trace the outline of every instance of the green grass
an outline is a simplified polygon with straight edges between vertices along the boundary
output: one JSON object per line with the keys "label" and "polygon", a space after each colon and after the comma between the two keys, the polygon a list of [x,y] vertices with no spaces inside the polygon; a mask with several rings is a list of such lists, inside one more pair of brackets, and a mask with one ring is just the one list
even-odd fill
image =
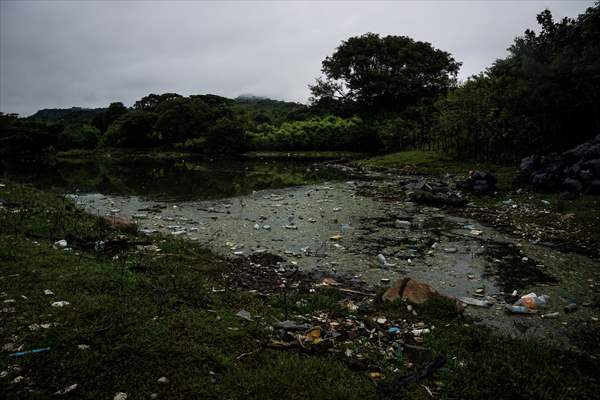
{"label": "green grass", "polygon": [[[303,399],[307,398],[380,399],[390,397],[377,394],[376,384],[367,377],[367,371],[348,367],[342,351],[308,355],[292,350],[271,350],[264,348],[272,333],[270,326],[275,319],[283,319],[286,306],[281,293],[266,297],[238,290],[212,291],[226,286],[221,277],[229,262],[189,243],[161,238],[154,241],[163,251],[147,253],[132,247],[115,254],[103,255],[87,250],[62,251],[51,245],[68,234],[95,240],[114,237],[119,234],[92,216],[83,213],[58,195],[3,181],[0,198],[8,207],[0,212],[0,301],[15,299],[14,303],[0,303],[0,344],[17,343],[28,349],[51,347],[50,352],[9,359],[7,350],[0,352],[0,371],[7,371],[7,376],[0,378],[0,391],[5,399],[46,399],[58,390],[73,384],[80,385],[64,398],[83,399],[112,399],[116,392],[126,392],[130,399],[146,399],[155,392],[163,399],[213,398],[218,399]],[[451,304],[436,301],[417,308],[418,318],[408,313],[404,305],[375,303],[369,307],[367,318],[384,315],[437,326],[424,344],[448,358],[447,368],[423,383],[441,398],[505,398],[509,399],[594,398],[600,388],[596,376],[599,365],[597,346],[589,346],[590,353],[581,353],[538,343],[500,337],[455,314]],[[287,299],[289,314],[347,316],[350,312],[339,304],[344,297],[335,289],[311,293],[291,291]],[[341,340],[341,349],[347,346],[364,353],[366,365],[382,367],[388,380],[415,370],[401,357],[388,359],[361,338],[351,341]],[[430,398],[422,384],[416,384],[392,397],[411,399]],[[598,343],[598,326],[588,326],[586,343]],[[260,317],[250,322],[234,316],[242,308]],[[49,329],[30,330],[32,323],[53,323]],[[60,300],[69,301],[72,305],[54,309],[49,303]],[[165,386],[156,381],[164,375],[171,381]],[[25,376],[26,382],[11,383],[16,376]],[[44,295],[44,289],[52,289],[54,296]],[[83,344],[90,346],[86,351],[77,347]],[[146,240],[131,235],[130,240]]]}
{"label": "green grass", "polygon": [[394,169],[398,169],[416,173],[444,176],[447,173],[467,177],[470,170],[486,170],[495,173],[498,179],[498,186],[501,188],[510,188],[512,183],[512,178],[519,167],[516,165],[505,165],[472,161],[464,161],[453,159],[447,156],[434,151],[415,150],[389,154],[361,160],[357,163],[364,166]]}

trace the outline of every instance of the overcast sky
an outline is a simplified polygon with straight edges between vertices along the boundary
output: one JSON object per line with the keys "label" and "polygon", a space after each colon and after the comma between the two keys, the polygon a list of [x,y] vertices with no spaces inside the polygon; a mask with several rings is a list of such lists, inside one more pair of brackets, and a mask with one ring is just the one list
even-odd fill
{"label": "overcast sky", "polygon": [[41,108],[80,106],[103,107],[114,101],[121,101],[127,106],[148,93],[176,92],[183,95],[209,93],[232,97],[245,93],[267,96],[278,99],[306,102],[309,92],[307,86],[320,74],[321,62],[347,37],[373,32],[385,35],[406,35],[418,40],[430,42],[437,48],[451,52],[463,64],[460,75],[463,79],[486,68],[497,58],[504,56],[514,37],[536,26],[535,15],[544,8],[550,8],[556,19],[566,16],[575,17],[594,1],[493,1],[297,2],[273,2],[77,1],[20,1],[0,0],[0,111],[28,115]]}

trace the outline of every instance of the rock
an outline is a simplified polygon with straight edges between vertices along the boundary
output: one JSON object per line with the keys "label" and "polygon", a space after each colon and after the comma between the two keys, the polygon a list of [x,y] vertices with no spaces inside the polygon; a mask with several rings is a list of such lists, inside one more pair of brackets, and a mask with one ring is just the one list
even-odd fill
{"label": "rock", "polygon": [[313,326],[307,323],[299,323],[294,321],[286,320],[282,322],[278,322],[273,325],[273,327],[277,329],[281,329],[293,331],[304,331],[311,328]]}
{"label": "rock", "polygon": [[434,298],[445,298],[454,300],[457,312],[462,313],[464,309],[464,305],[455,299],[450,298],[441,294],[435,289],[426,284],[420,282],[408,277],[397,280],[382,296],[382,301],[393,302],[399,299],[403,299],[414,304],[422,304]]}
{"label": "rock", "polygon": [[413,192],[409,192],[408,196],[409,200],[417,203],[434,205],[441,206],[465,206],[469,201],[461,197],[437,193],[434,193],[422,190],[418,190]]}
{"label": "rock", "polygon": [[573,193],[577,195],[581,192],[583,188],[582,184],[578,181],[574,179],[570,178],[566,178],[563,182],[561,186],[561,191],[572,193]]}
{"label": "rock", "polygon": [[497,178],[495,175],[486,171],[472,171],[469,176],[460,186],[460,187],[464,189],[471,190],[479,194],[484,194],[496,191]]}
{"label": "rock", "polygon": [[439,292],[428,285],[417,281],[411,278],[403,278],[396,281],[392,287],[390,288],[382,295],[382,300],[392,302],[399,299],[404,299],[414,304],[422,304],[433,298],[440,297],[442,296]]}
{"label": "rock", "polygon": [[122,392],[117,392],[119,393],[116,393],[113,399],[114,400],[127,400],[128,396],[127,394]]}
{"label": "rock", "polygon": [[592,176],[596,178],[600,178],[600,159],[595,159],[586,162],[582,164],[582,169],[589,170],[592,175]]}
{"label": "rock", "polygon": [[587,193],[590,194],[600,194],[600,179],[596,179],[592,181],[588,189]]}
{"label": "rock", "polygon": [[541,171],[539,171],[530,176],[530,183],[537,189],[543,191],[556,191],[559,187],[559,178],[555,174]]}
{"label": "rock", "polygon": [[561,191],[560,199],[572,199],[587,189],[587,193],[595,193],[596,188],[590,189],[592,182],[600,177],[600,134],[593,139],[560,154],[551,154],[543,157],[533,156],[522,159],[519,176],[514,179],[518,183],[531,183],[535,189],[542,191]]}
{"label": "rock", "polygon": [[102,218],[106,223],[115,229],[123,232],[132,233],[136,233],[138,228],[136,221],[130,218],[123,216],[107,216]]}
{"label": "rock", "polygon": [[427,348],[420,346],[405,344],[403,347],[403,354],[412,362],[418,364],[424,364],[430,362],[433,358],[433,354],[431,350]]}
{"label": "rock", "polygon": [[520,165],[520,174],[524,176],[529,176],[540,167],[540,159],[539,155],[533,155],[522,159]]}

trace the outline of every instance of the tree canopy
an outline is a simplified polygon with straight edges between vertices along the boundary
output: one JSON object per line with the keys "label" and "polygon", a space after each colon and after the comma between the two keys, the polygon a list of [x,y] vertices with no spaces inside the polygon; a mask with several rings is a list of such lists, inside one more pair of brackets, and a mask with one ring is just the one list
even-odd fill
{"label": "tree canopy", "polygon": [[389,36],[381,37],[377,34],[368,33],[361,36],[349,38],[338,47],[333,54],[325,59],[322,64],[322,71],[325,77],[317,79],[316,84],[310,87],[313,96],[312,101],[317,104],[338,101],[344,103],[357,103],[361,108],[400,111],[424,98],[438,96],[454,84],[460,65],[448,52],[433,48],[430,43],[417,41],[405,36]]}

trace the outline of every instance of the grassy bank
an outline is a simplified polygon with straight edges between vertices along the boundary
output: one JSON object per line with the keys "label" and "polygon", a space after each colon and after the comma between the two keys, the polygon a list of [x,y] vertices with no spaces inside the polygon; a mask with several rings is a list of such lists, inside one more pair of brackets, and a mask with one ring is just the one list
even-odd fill
{"label": "grassy bank", "polygon": [[[0,190],[0,277],[2,309],[0,325],[0,390],[8,399],[44,399],[63,388],[77,384],[74,390],[60,397],[78,399],[112,399],[117,392],[127,393],[129,399],[165,398],[266,399],[336,398],[355,399],[397,398],[430,399],[429,390],[437,398],[528,398],[594,398],[600,388],[596,376],[599,363],[597,326],[587,327],[591,333],[582,343],[589,352],[556,348],[550,344],[500,337],[457,314],[444,301],[417,307],[418,317],[408,312],[403,304],[364,303],[365,307],[353,312],[341,304],[347,297],[335,289],[291,290],[285,295],[279,291],[250,291],[239,289],[236,263],[218,257],[190,243],[161,237],[152,239],[131,235],[119,239],[125,246],[101,253],[86,245],[101,240],[114,239],[121,235],[95,217],[83,213],[62,196],[3,181]],[[321,352],[271,348],[272,323],[287,316],[293,318],[341,320],[353,314],[367,320],[377,316],[398,321],[420,322],[435,327],[422,344],[448,359],[446,366],[433,377],[391,394],[380,394],[370,372],[379,371],[389,383],[421,367],[403,354],[384,354],[372,344],[387,338],[339,337],[333,349]],[[47,352],[10,358],[9,353],[48,347]],[[348,362],[347,348],[362,356],[362,366]],[[53,247],[55,241],[67,238],[71,251]],[[255,316],[251,322],[235,315],[243,308]],[[57,300],[71,303],[62,307],[51,307]],[[169,383],[158,383],[160,377],[166,377]]]}

